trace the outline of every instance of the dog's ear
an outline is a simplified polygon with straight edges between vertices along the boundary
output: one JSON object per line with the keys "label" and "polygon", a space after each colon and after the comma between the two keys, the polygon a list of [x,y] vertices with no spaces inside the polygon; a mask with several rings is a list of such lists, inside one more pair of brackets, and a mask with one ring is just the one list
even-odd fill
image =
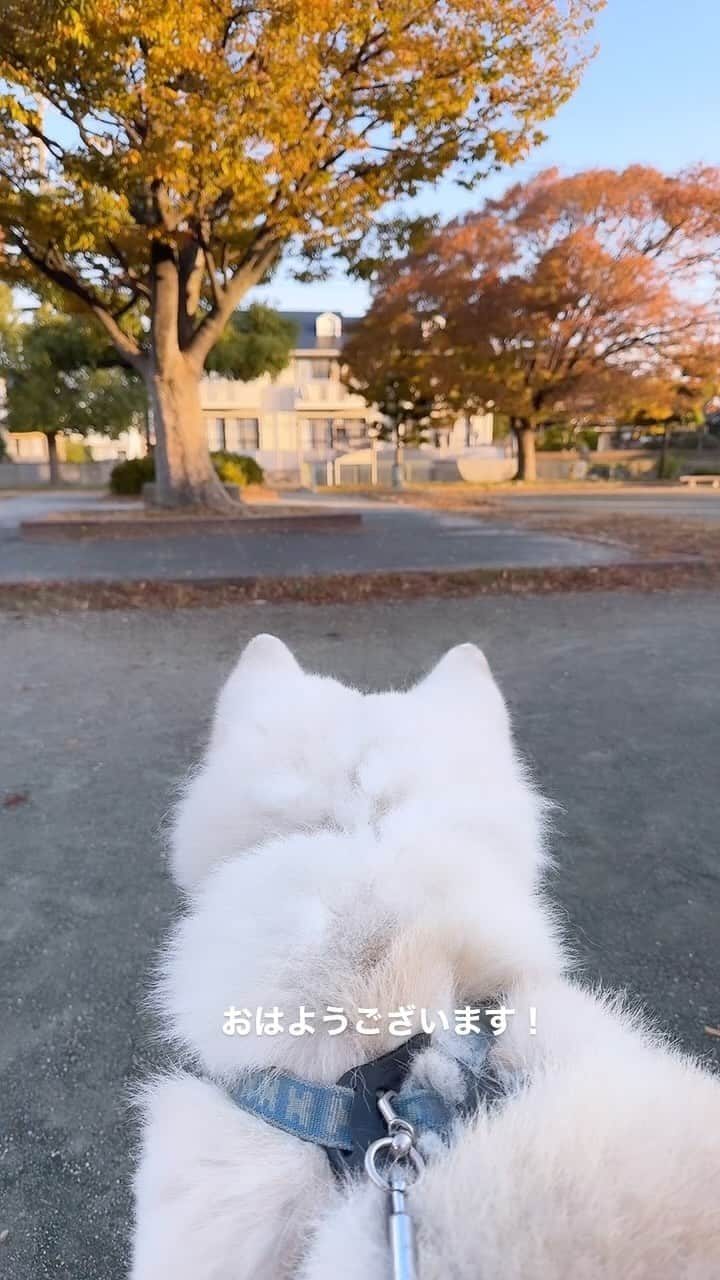
{"label": "dog's ear", "polygon": [[273,675],[284,673],[299,673],[301,669],[290,649],[278,638],[270,634],[262,633],[253,638],[245,647],[239,659],[237,670],[249,673],[267,673]]}
{"label": "dog's ear", "polygon": [[436,689],[442,686],[462,688],[478,680],[485,681],[492,677],[488,661],[480,648],[472,643],[464,643],[449,650],[439,661],[421,683],[421,687]]}
{"label": "dog's ear", "polygon": [[288,691],[288,682],[302,676],[302,669],[287,646],[276,637],[268,634],[259,634],[247,644],[221,690],[216,704],[212,735],[212,742],[217,745],[223,740],[227,729],[242,722],[247,708],[248,695],[251,690],[257,690],[260,697],[266,700],[273,696],[285,696]]}

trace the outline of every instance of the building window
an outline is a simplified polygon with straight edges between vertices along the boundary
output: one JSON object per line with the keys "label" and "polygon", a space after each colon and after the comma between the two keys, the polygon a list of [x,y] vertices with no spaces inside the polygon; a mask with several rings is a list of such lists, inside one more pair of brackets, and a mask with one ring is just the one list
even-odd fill
{"label": "building window", "polygon": [[218,417],[208,421],[208,438],[210,451],[212,452],[225,450],[225,418]]}
{"label": "building window", "polygon": [[225,433],[226,447],[229,451],[244,454],[255,452],[259,449],[259,419],[247,417],[227,420]]}
{"label": "building window", "polygon": [[368,439],[367,425],[364,420],[339,418],[333,420],[333,428],[332,433],[334,448],[357,448],[367,443]]}
{"label": "building window", "polygon": [[294,364],[297,385],[303,385],[310,381],[327,381],[337,377],[337,362],[327,357],[297,357]]}
{"label": "building window", "polygon": [[332,419],[306,419],[301,421],[301,448],[315,450],[322,450],[330,448],[332,443]]}

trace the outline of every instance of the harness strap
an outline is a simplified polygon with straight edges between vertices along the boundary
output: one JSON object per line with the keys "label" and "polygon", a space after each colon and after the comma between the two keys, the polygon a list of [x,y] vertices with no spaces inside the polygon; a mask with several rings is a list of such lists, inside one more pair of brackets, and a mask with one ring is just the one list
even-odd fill
{"label": "harness strap", "polygon": [[473,1035],[466,1044],[465,1061],[457,1061],[465,1079],[465,1096],[461,1102],[449,1102],[437,1091],[427,1088],[410,1089],[401,1085],[408,1075],[413,1057],[432,1043],[428,1035],[418,1034],[382,1057],[348,1071],[337,1084],[329,1085],[308,1081],[274,1068],[260,1068],[245,1072],[229,1095],[241,1109],[298,1138],[324,1147],[334,1167],[361,1164],[369,1143],[385,1132],[376,1104],[377,1094],[392,1090],[395,1115],[410,1124],[419,1135],[434,1133],[446,1139],[457,1116],[474,1109],[483,1098],[490,1099],[499,1092],[496,1079],[485,1062],[493,1038],[484,1030]]}
{"label": "harness strap", "polygon": [[[303,1080],[285,1072],[259,1069],[247,1072],[237,1087],[229,1093],[238,1106],[270,1124],[302,1140],[312,1142],[325,1147],[351,1151],[353,1147],[353,1131],[351,1120],[356,1094],[354,1089],[340,1085],[323,1085]],[[396,1096],[393,1106],[397,1114],[420,1133],[429,1132],[447,1134],[456,1114],[436,1091],[422,1089]]]}

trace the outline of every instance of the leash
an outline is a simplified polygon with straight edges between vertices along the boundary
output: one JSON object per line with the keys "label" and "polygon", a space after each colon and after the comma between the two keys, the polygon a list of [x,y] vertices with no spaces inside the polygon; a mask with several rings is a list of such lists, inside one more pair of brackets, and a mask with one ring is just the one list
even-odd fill
{"label": "leash", "polygon": [[[413,1126],[399,1116],[393,1107],[397,1097],[393,1092],[379,1095],[377,1107],[387,1124],[387,1136],[376,1140],[367,1150],[365,1158],[365,1169],[371,1181],[388,1195],[388,1233],[391,1255],[393,1280],[417,1280],[417,1258],[414,1223],[406,1208],[405,1195],[410,1186],[416,1185],[424,1171],[425,1163],[415,1144],[415,1132]],[[378,1168],[378,1158],[383,1151],[390,1158],[386,1169]],[[412,1181],[407,1181],[410,1169],[413,1173]]]}
{"label": "leash", "polygon": [[463,1099],[451,1103],[435,1090],[403,1088],[414,1057],[433,1043],[431,1035],[420,1033],[379,1058],[351,1069],[334,1085],[317,1084],[271,1068],[246,1071],[230,1095],[240,1108],[297,1138],[323,1147],[336,1177],[343,1180],[362,1171],[387,1195],[388,1233],[394,1280],[417,1280],[414,1225],[406,1204],[406,1194],[424,1174],[425,1162],[417,1146],[418,1138],[432,1132],[446,1142],[457,1118],[474,1113],[482,1102],[492,1102],[504,1093],[503,1086],[487,1060],[494,1037],[484,1026],[466,1039],[467,1061],[452,1057],[462,1072],[465,1087]]}

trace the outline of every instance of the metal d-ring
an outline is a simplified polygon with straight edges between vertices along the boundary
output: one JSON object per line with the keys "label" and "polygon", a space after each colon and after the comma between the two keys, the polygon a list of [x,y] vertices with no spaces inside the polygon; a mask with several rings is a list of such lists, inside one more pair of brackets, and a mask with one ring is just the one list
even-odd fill
{"label": "metal d-ring", "polygon": [[365,1169],[371,1181],[383,1191],[392,1192],[396,1187],[396,1180],[381,1171],[377,1165],[377,1157],[381,1151],[395,1153],[396,1159],[392,1163],[391,1168],[397,1164],[398,1159],[409,1160],[415,1172],[415,1181],[420,1177],[425,1167],[423,1158],[413,1145],[398,1157],[393,1136],[378,1139],[369,1146],[365,1156]]}

